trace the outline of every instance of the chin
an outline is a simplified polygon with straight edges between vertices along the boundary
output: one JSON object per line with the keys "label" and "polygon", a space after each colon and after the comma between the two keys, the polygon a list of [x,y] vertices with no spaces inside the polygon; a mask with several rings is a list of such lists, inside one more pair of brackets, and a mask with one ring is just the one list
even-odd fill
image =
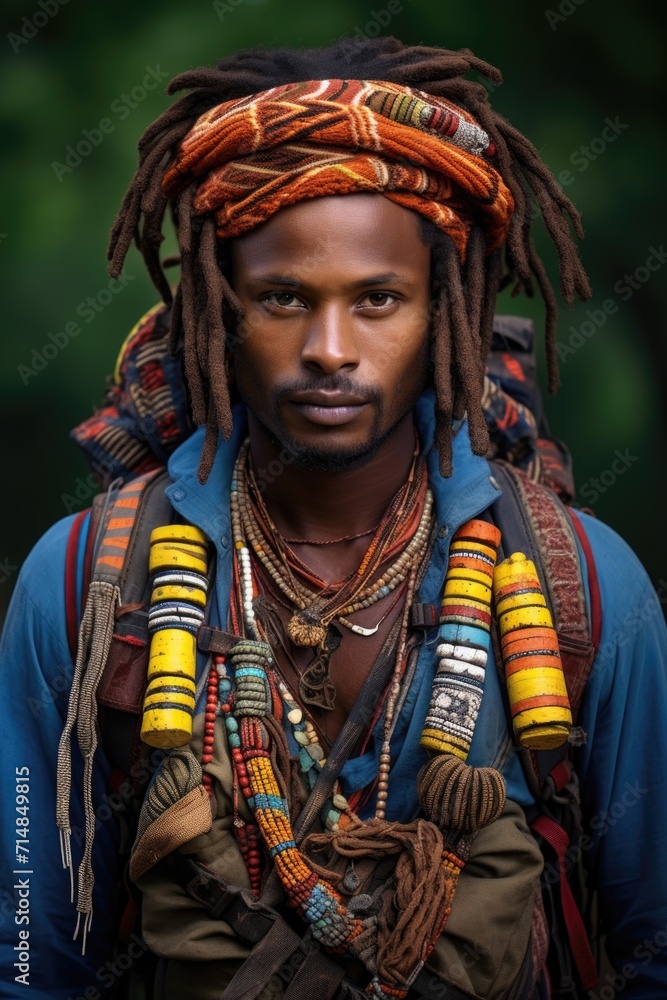
{"label": "chin", "polygon": [[305,441],[281,428],[279,433],[269,430],[273,444],[289,455],[290,463],[309,471],[330,472],[342,471],[360,467],[372,459],[393,431],[394,427],[382,434],[372,434],[365,441],[333,443],[331,434],[316,435],[321,439]]}

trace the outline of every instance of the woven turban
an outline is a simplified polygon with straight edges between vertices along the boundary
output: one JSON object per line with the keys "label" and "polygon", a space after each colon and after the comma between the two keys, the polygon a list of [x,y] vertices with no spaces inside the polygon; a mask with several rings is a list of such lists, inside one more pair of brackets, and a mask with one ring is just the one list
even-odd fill
{"label": "woven turban", "polygon": [[288,84],[220,104],[202,115],[183,139],[163,181],[163,193],[171,201],[192,183],[198,184],[192,207],[197,215],[213,214],[219,238],[238,236],[265,221],[282,208],[311,197],[376,191],[403,207],[419,212],[451,237],[463,262],[471,226],[478,224],[485,236],[487,254],[498,248],[505,239],[514,206],[512,195],[492,161],[494,149],[488,135],[468,112],[418,90],[388,82],[351,80],[320,80]]}

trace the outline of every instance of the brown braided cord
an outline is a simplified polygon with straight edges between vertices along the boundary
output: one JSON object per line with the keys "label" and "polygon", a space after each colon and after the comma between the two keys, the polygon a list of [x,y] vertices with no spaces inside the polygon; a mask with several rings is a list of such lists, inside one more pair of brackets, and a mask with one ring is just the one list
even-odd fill
{"label": "brown braided cord", "polygon": [[[378,890],[377,927],[375,932],[376,964],[378,975],[382,981],[398,989],[406,985],[441,932],[454,898],[460,867],[446,868],[440,860],[447,846],[443,832],[434,824],[422,818],[404,824],[375,819],[365,823],[354,817],[348,826],[335,832],[309,835],[304,841],[302,849],[316,874],[335,883],[340,879],[330,867],[340,857],[352,861],[398,855],[394,877]],[[469,853],[469,838],[460,838],[455,849],[462,866]]]}
{"label": "brown braided cord", "polygon": [[450,754],[439,754],[422,767],[417,778],[419,800],[427,816],[442,829],[453,829],[472,833],[496,820],[501,814],[505,804],[506,792],[505,780],[498,770],[488,767],[472,767]]}

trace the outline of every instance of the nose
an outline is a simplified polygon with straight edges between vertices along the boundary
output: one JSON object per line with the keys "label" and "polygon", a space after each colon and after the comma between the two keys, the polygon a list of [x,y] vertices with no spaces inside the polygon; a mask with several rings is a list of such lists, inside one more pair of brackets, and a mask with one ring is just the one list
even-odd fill
{"label": "nose", "polygon": [[353,328],[353,322],[347,309],[334,303],[328,303],[312,315],[312,319],[301,352],[301,363],[310,370],[329,375],[342,371],[351,372],[357,368],[361,361]]}

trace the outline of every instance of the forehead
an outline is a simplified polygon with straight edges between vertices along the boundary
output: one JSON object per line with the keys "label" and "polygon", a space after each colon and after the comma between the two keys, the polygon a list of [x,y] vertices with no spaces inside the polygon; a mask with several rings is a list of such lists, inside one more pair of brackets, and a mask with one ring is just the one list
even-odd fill
{"label": "forehead", "polygon": [[344,266],[346,270],[363,270],[381,268],[395,270],[400,265],[402,270],[422,270],[429,258],[429,251],[420,235],[419,216],[376,192],[322,197],[306,200],[280,210],[267,221],[250,232],[231,240],[233,267],[251,276],[253,272],[278,266],[296,269],[336,267]]}

